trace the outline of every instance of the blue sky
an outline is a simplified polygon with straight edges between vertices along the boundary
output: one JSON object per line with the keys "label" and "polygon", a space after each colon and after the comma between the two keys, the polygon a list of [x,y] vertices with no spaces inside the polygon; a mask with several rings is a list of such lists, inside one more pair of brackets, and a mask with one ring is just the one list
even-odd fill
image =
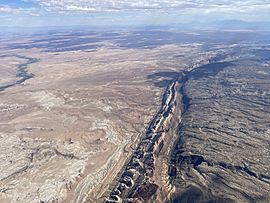
{"label": "blue sky", "polygon": [[249,21],[270,21],[270,0],[184,0],[95,0],[0,0],[0,26],[23,26],[27,27],[36,26],[83,25],[120,25],[167,24],[200,21],[211,21],[231,19]]}

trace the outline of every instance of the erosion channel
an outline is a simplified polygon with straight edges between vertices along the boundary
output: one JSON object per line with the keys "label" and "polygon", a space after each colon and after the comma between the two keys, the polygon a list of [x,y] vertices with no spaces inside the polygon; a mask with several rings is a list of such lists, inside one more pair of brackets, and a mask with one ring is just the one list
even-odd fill
{"label": "erosion channel", "polygon": [[[169,169],[169,161],[172,148],[173,147],[178,136],[179,123],[181,122],[181,117],[189,107],[189,99],[185,92],[185,84],[188,80],[188,78],[201,68],[205,68],[205,66],[201,66],[192,71],[172,74],[174,77],[167,87],[163,95],[162,104],[159,111],[151,122],[145,134],[123,172],[116,186],[112,191],[109,198],[106,201],[107,203],[112,202],[127,202],[146,201],[151,202],[158,201],[160,202],[169,201],[169,197],[173,190],[172,186],[170,183],[170,177],[168,173]],[[213,66],[218,66],[218,68],[224,68],[228,64],[224,63],[217,64],[213,63]]]}
{"label": "erosion channel", "polygon": [[16,85],[22,84],[23,83],[27,80],[32,78],[34,75],[28,72],[27,67],[28,69],[28,65],[35,63],[37,63],[39,60],[40,59],[25,57],[26,56],[14,55],[18,58],[27,60],[27,62],[20,64],[17,67],[17,71],[16,78],[19,78],[14,83],[3,85],[0,84],[0,91],[3,91],[7,89]]}
{"label": "erosion channel", "polygon": [[[265,108],[269,105],[269,67],[261,61],[244,58],[231,61],[212,61],[208,64],[199,66],[190,71],[180,73],[172,79],[163,96],[161,109],[154,118],[141,141],[126,165],[105,203],[120,202],[238,202],[264,202],[268,199],[270,178],[267,160],[269,152],[266,142],[269,131],[269,115]],[[259,164],[254,164],[256,159],[260,159]]]}

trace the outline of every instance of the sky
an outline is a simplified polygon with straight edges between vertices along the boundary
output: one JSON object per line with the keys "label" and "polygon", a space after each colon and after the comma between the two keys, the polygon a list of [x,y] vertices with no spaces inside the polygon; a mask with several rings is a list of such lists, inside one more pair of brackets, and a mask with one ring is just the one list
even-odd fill
{"label": "sky", "polygon": [[258,21],[266,21],[270,22],[270,0],[0,0],[0,26],[23,27],[57,26],[80,25],[98,26],[111,25],[161,25],[185,23],[196,22],[205,22],[227,20]]}

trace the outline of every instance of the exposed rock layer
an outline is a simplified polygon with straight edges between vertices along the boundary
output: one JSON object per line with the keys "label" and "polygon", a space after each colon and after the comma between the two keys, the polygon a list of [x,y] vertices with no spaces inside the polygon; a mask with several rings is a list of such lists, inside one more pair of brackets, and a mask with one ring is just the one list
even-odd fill
{"label": "exposed rock layer", "polygon": [[[217,202],[269,202],[270,182],[269,166],[267,162],[269,158],[269,135],[270,119],[269,115],[270,95],[270,77],[269,62],[254,60],[257,56],[247,55],[243,57],[228,58],[224,57],[216,57],[206,65],[196,66],[190,72],[186,71],[181,74],[172,74],[175,79],[168,85],[163,97],[162,108],[150,124],[145,136],[141,141],[119,179],[118,183],[105,202]],[[179,136],[174,145],[166,148],[172,152],[167,154],[171,160],[159,159],[159,153],[163,149],[166,138],[171,137],[172,141],[176,139],[175,135]],[[164,170],[168,172],[168,176],[161,175]],[[177,129],[176,120],[180,123]],[[181,105],[177,104],[179,98]]]}
{"label": "exposed rock layer", "polygon": [[189,73],[188,79],[182,89],[182,94],[184,94],[188,103],[182,118],[179,130],[179,138],[173,151],[171,159],[169,172],[171,182],[176,191],[171,197],[172,202],[270,202],[270,167],[268,162],[270,154],[269,147],[269,138],[270,118],[269,114],[270,100],[270,72],[269,65],[265,61],[251,60],[249,58],[241,58],[225,65],[219,63],[211,64],[199,68]]}

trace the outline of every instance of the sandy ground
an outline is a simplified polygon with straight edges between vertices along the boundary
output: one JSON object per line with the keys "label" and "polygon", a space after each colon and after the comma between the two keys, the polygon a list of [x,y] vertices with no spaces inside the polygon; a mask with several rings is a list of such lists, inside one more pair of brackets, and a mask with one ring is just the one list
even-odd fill
{"label": "sandy ground", "polygon": [[0,92],[0,202],[75,202],[83,202],[88,196],[88,201],[97,202],[104,194],[125,162],[132,146],[134,146],[152,118],[160,106],[161,98],[164,88],[155,84],[155,79],[150,79],[148,76],[158,72],[167,71],[177,71],[191,62],[190,58],[171,61],[172,57],[180,53],[187,53],[191,55],[197,52],[199,45],[181,46],[172,45],[142,50],[115,47],[114,49],[103,47],[94,52],[78,51],[70,51],[58,53],[52,52],[46,52],[42,49],[14,49],[8,48],[6,44],[20,43],[20,39],[1,44],[0,59],[0,73],[4,75],[0,81],[1,85],[16,81],[16,72],[17,66],[25,61],[15,56],[19,55],[41,60],[28,66],[28,72],[35,76],[31,79]]}

